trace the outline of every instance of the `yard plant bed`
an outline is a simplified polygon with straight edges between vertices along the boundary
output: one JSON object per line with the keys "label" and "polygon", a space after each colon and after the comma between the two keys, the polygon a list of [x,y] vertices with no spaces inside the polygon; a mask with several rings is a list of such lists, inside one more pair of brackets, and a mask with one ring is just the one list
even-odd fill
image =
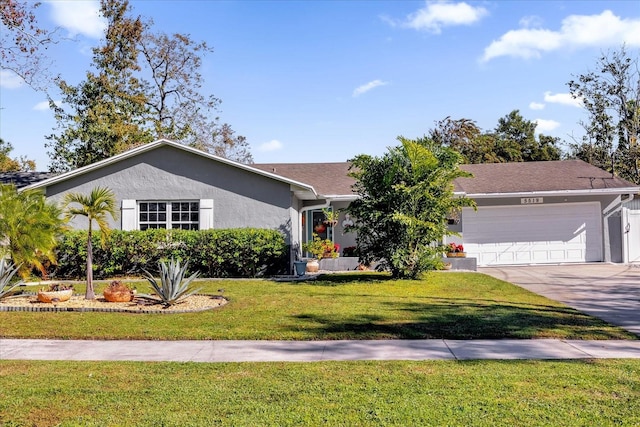
{"label": "yard plant bed", "polygon": [[[0,312],[0,337],[11,338],[110,339],[202,340],[297,340],[384,339],[489,339],[512,338],[520,339],[541,338],[578,339],[638,339],[635,335],[509,283],[479,273],[433,272],[416,281],[396,281],[383,274],[352,274],[328,275],[311,282],[275,282],[267,280],[199,280],[197,284],[202,293],[223,295],[230,302],[218,310],[175,314],[168,316],[150,316],[128,313],[76,312]],[[77,293],[83,293],[81,284],[74,284]],[[105,284],[96,284],[96,292],[100,293]],[[145,292],[145,287],[139,286],[139,292]]]}
{"label": "yard plant bed", "polygon": [[479,427],[508,426],[640,426],[640,360],[522,361],[387,361],[299,363],[186,363],[22,361],[0,361],[0,387],[5,397],[0,405],[0,425],[9,426],[238,426],[469,426]]}

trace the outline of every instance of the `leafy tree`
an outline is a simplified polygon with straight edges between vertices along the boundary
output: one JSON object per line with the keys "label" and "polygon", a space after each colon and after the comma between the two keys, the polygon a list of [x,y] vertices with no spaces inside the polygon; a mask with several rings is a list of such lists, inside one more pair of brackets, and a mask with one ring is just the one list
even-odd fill
{"label": "leafy tree", "polygon": [[0,185],[0,253],[2,257],[9,256],[15,265],[20,265],[19,274],[26,278],[35,267],[46,277],[46,267],[45,262],[55,263],[54,249],[57,243],[55,238],[62,230],[61,212],[57,206],[46,202],[43,192],[35,190],[29,190],[18,192],[14,185]]}
{"label": "leafy tree", "polygon": [[541,135],[536,139],[535,133],[536,123],[523,118],[518,110],[514,110],[499,120],[498,125],[494,131],[483,132],[474,121],[465,118],[455,120],[449,117],[437,122],[435,127],[430,130],[430,137],[437,143],[454,149],[463,155],[467,163],[487,163],[556,160],[560,159],[561,151],[558,146],[559,139],[551,136]]}
{"label": "leafy tree", "polygon": [[48,77],[47,67],[49,63],[44,53],[48,45],[56,42],[55,31],[49,31],[39,26],[36,17],[36,10],[41,4],[40,2],[11,0],[1,0],[0,5],[0,68],[14,73],[26,83],[35,89],[43,89]]}
{"label": "leafy tree", "polygon": [[141,83],[134,73],[140,69],[137,62],[138,52],[138,45],[142,37],[143,25],[139,17],[134,19],[126,16],[129,9],[128,1],[112,0],[101,0],[101,12],[108,22],[104,45],[93,49],[93,62],[96,72],[87,72],[86,80],[73,87],[63,80],[58,80],[58,85],[62,93],[62,106],[58,106],[50,100],[60,133],[47,136],[52,171],[61,172],[90,164],[152,140],[152,132],[144,127],[147,115],[146,98]]}
{"label": "leafy tree", "polygon": [[357,219],[353,228],[357,233],[357,243],[362,262],[380,261],[397,278],[415,278],[421,273],[433,267],[444,250],[437,242],[450,233],[447,226],[447,219],[451,213],[473,204],[472,200],[462,197],[454,197],[452,181],[457,178],[470,175],[458,168],[463,158],[456,151],[424,138],[413,141],[400,137],[401,145],[390,149],[382,158],[359,154],[353,160],[350,175],[357,179],[354,188],[360,197],[351,203],[347,211]]}
{"label": "leafy tree", "polygon": [[7,142],[0,138],[0,172],[32,171],[37,167],[33,160],[26,159],[26,157],[22,156],[16,159],[9,157],[13,147],[11,143]]}
{"label": "leafy tree", "polygon": [[141,45],[145,66],[151,76],[145,83],[148,107],[152,114],[152,126],[157,136],[168,138],[219,156],[246,163],[253,162],[245,137],[236,135],[229,124],[220,124],[216,113],[221,100],[212,95],[206,96],[202,94],[203,78],[200,72],[203,56],[213,51],[205,42],[196,43],[186,34],[176,34],[169,36],[163,33],[155,34],[147,30],[141,39]]}
{"label": "leafy tree", "polygon": [[203,56],[212,51],[205,43],[195,43],[188,35],[176,34],[172,36],[151,32],[151,23],[144,23],[140,17],[132,17],[128,1],[101,0],[101,12],[108,22],[104,45],[94,49],[93,65],[96,72],[87,72],[86,79],[75,87],[60,79],[58,85],[62,93],[62,103],[59,107],[50,100],[58,125],[58,132],[47,136],[52,170],[60,172],[90,164],[154,139],[164,137],[234,160],[250,163],[252,159],[245,137],[235,135],[229,124],[220,124],[216,113],[220,101],[212,95],[208,97],[202,94],[203,80],[200,70]]}
{"label": "leafy tree", "polygon": [[95,299],[93,283],[93,256],[92,241],[93,221],[96,222],[100,230],[101,239],[103,246],[110,231],[107,216],[110,215],[113,219],[117,219],[117,213],[115,197],[112,191],[106,188],[98,187],[93,189],[89,195],[77,193],[69,193],[64,197],[65,215],[66,219],[71,219],[77,216],[85,216],[88,220],[87,255],[86,265],[87,285],[85,299]]}
{"label": "leafy tree", "polygon": [[207,140],[204,141],[202,145],[198,144],[194,144],[195,147],[219,156],[247,164],[253,163],[253,158],[249,150],[249,145],[244,136],[236,135],[234,131],[229,124],[225,123],[212,129],[212,131]]}
{"label": "leafy tree", "polygon": [[638,139],[640,131],[640,73],[637,52],[635,57],[627,52],[624,44],[619,50],[603,55],[596,61],[596,71],[588,71],[567,83],[574,98],[581,99],[588,116],[588,120],[580,122],[586,132],[583,138],[571,145],[570,156],[582,159],[640,185],[640,145]]}
{"label": "leafy tree", "polygon": [[534,122],[523,118],[518,109],[514,110],[504,117],[499,119],[495,132],[500,141],[499,145],[506,147],[507,161],[536,161],[559,160],[561,156],[561,151],[557,145],[559,139],[541,134],[536,140],[535,131],[537,124]]}

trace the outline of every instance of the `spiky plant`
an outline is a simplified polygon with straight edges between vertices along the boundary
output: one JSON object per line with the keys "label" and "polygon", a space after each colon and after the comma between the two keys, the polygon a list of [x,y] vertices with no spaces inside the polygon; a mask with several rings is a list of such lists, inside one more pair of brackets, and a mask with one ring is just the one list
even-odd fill
{"label": "spiky plant", "polygon": [[1,258],[0,263],[0,300],[14,296],[14,294],[18,292],[17,287],[24,283],[20,280],[12,285],[10,283],[13,277],[17,272],[19,267],[14,266],[11,262]]}
{"label": "spiky plant", "polygon": [[151,288],[155,295],[140,295],[139,297],[144,298],[162,304],[166,307],[182,302],[183,300],[201,290],[203,288],[194,289],[189,285],[198,275],[197,271],[187,279],[183,279],[188,266],[188,261],[181,268],[179,260],[175,261],[171,259],[168,265],[162,261],[158,263],[160,271],[160,285],[148,271],[144,270],[144,277],[151,283]]}

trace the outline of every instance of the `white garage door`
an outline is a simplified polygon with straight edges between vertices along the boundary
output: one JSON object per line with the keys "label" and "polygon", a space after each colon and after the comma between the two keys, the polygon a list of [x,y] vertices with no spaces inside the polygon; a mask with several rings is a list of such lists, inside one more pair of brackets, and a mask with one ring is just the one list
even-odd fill
{"label": "white garage door", "polygon": [[465,249],[469,257],[476,257],[479,265],[537,264],[602,261],[602,236],[599,203],[574,203],[570,204],[535,205],[500,207],[481,207],[476,211],[465,208],[463,212],[463,238]]}

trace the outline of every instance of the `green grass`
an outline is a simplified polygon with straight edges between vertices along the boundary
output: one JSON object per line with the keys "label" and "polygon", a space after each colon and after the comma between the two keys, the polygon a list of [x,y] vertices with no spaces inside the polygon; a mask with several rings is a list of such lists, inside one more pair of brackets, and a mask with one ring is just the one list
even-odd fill
{"label": "green grass", "polygon": [[0,361],[0,425],[6,426],[254,426],[515,426],[640,426],[640,360],[597,360],[593,361],[489,361],[266,363],[207,364],[181,363]]}
{"label": "green grass", "polygon": [[[443,338],[447,339],[552,338],[583,339],[638,339],[635,335],[540,296],[486,275],[471,273],[432,273],[419,281],[394,281],[383,275],[333,275],[322,281],[303,283],[279,283],[262,280],[214,280],[199,282],[198,286],[204,286],[203,292],[216,294],[221,287],[231,302],[223,308],[206,312],[168,315],[148,314],[49,312],[0,312],[0,337],[28,338],[99,339],[196,339],[273,339],[282,340],[401,339]],[[141,291],[146,291],[146,285],[142,282],[137,284]]]}

